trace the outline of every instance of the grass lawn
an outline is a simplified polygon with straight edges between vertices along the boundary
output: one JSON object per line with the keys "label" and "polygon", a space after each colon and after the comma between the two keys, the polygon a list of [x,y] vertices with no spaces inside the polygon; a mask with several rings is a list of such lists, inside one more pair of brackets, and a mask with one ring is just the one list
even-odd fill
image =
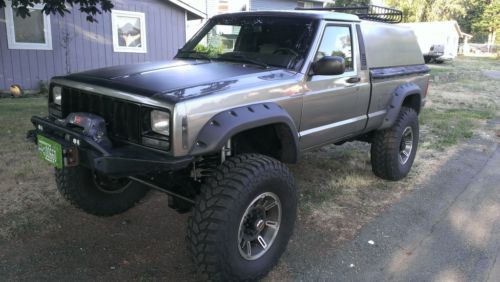
{"label": "grass lawn", "polygon": [[429,102],[422,112],[420,119],[421,124],[424,130],[421,141],[424,148],[442,150],[449,146],[454,145],[464,139],[473,137],[474,133],[480,134],[486,129],[484,121],[500,117],[498,111],[500,107],[500,80],[491,78],[484,75],[483,70],[500,71],[500,61],[496,59],[482,58],[459,58],[452,62],[437,65],[431,64],[431,74],[435,81],[430,85]]}
{"label": "grass lawn", "polygon": [[47,212],[57,207],[60,199],[54,187],[54,182],[52,178],[52,169],[37,157],[35,145],[26,141],[26,132],[34,127],[29,120],[32,115],[44,116],[47,112],[47,98],[27,98],[23,99],[1,98],[0,103],[0,120],[2,131],[0,135],[0,180],[0,192],[2,196],[0,200],[0,238],[14,236],[33,230],[45,221]]}
{"label": "grass lawn", "polygon": [[[32,144],[24,142],[27,130],[34,128],[28,118],[33,115],[37,115],[41,116],[46,115],[47,109],[47,102],[46,98],[37,98],[15,99],[4,98],[0,100],[0,119],[2,127],[6,134],[0,135],[0,155],[2,155],[2,160],[6,162],[4,168],[12,173],[15,179],[20,181],[35,176],[36,172],[39,168],[40,163],[32,158],[34,150]],[[11,165],[14,163],[19,165]],[[13,157],[11,160],[9,156]]]}

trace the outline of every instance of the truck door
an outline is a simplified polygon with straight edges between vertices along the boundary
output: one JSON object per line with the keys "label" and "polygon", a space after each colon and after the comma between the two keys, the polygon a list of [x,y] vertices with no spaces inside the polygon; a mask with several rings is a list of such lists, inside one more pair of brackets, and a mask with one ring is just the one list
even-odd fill
{"label": "truck door", "polygon": [[344,57],[346,64],[346,72],[340,75],[315,75],[311,73],[305,83],[306,87],[303,100],[303,108],[300,129],[300,136],[301,150],[343,139],[362,131],[366,124],[370,92],[369,78],[366,71],[360,71],[359,56],[357,37],[353,24],[342,24],[325,24],[319,45],[313,58],[313,63],[324,56],[339,56]]}

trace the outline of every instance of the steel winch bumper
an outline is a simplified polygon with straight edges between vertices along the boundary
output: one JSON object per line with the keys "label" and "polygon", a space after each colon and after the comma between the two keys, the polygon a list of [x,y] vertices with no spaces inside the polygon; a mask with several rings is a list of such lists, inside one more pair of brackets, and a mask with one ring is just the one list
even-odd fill
{"label": "steel winch bumper", "polygon": [[73,126],[69,126],[56,119],[50,117],[44,118],[34,116],[30,119],[36,129],[28,132],[28,137],[32,137],[33,141],[36,142],[36,136],[41,135],[57,142],[62,145],[64,153],[63,158],[66,166],[82,165],[103,174],[116,177],[122,177],[145,174],[153,172],[170,171],[174,171],[187,167],[193,160],[192,156],[180,157],[173,157],[166,152],[139,145],[127,144],[117,147],[113,147],[111,143],[104,133],[104,140],[101,132],[95,132],[90,136],[86,127],[81,130]]}

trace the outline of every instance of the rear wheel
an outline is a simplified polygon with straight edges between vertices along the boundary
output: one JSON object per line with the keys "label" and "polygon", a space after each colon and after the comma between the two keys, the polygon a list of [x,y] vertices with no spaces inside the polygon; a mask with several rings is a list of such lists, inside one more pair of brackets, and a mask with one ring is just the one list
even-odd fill
{"label": "rear wheel", "polygon": [[375,175],[384,179],[391,180],[398,180],[404,178],[409,172],[412,166],[416,153],[418,144],[419,132],[418,115],[414,109],[406,107],[402,107],[398,118],[392,127],[375,133],[371,147],[371,159],[372,169]]}
{"label": "rear wheel", "polygon": [[222,164],[214,176],[201,189],[201,193],[197,199],[193,214],[189,220],[187,237],[189,249],[201,273],[211,280],[231,281],[236,280],[253,280],[265,276],[278,261],[286,247],[293,230],[297,207],[297,193],[293,178],[287,167],[278,161],[266,156],[254,154],[248,154],[231,158]]}
{"label": "rear wheel", "polygon": [[65,199],[66,199],[74,206],[81,209],[90,214],[102,216],[109,216],[121,213],[126,211],[135,205],[138,201],[144,197],[148,190],[142,185],[125,178],[111,178],[101,175],[95,173],[89,169],[79,166],[75,167],[68,167],[61,169],[56,169],[55,173],[56,177],[56,182],[58,189]]}

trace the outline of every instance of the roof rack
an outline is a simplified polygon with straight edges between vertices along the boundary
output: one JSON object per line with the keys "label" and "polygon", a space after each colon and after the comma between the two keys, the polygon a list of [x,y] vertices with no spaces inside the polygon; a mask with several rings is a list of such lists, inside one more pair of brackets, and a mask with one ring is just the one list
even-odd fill
{"label": "roof rack", "polygon": [[398,23],[402,22],[403,15],[402,11],[392,8],[385,7],[374,5],[364,5],[362,6],[340,7],[332,7],[310,8],[306,8],[298,7],[294,9],[299,10],[307,10],[330,11],[341,12],[353,14],[357,16],[361,19],[366,20],[387,23]]}

